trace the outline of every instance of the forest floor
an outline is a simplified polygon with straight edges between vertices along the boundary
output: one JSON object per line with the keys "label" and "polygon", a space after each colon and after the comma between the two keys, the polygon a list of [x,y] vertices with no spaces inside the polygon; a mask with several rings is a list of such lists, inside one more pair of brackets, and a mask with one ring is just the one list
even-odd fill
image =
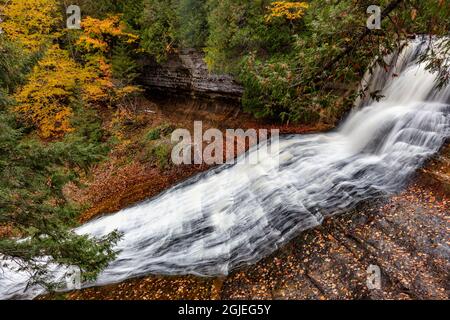
{"label": "forest floor", "polygon": [[[273,254],[254,265],[243,268],[223,278],[201,278],[192,276],[174,277],[150,276],[131,280],[118,284],[86,289],[69,293],[42,297],[53,299],[128,299],[136,300],[207,299],[449,299],[450,247],[449,231],[450,227],[450,147],[446,149],[419,172],[404,192],[386,199],[381,199],[364,204],[349,213],[328,219],[318,228],[305,232]],[[172,185],[198,172],[209,169],[205,166],[192,166],[174,167],[163,169],[133,160],[121,166],[116,165],[123,154],[96,168],[86,189],[68,188],[68,194],[82,202],[90,202],[90,207],[80,220],[85,221],[97,215],[116,211],[136,202],[155,195]],[[367,284],[369,265],[379,266],[381,273],[381,289],[369,290]],[[320,130],[324,128],[302,128],[288,127],[283,132],[301,133]],[[230,127],[251,127],[239,116],[239,122]],[[188,126],[191,120],[186,118],[184,122]],[[214,126],[213,122],[206,126]]]}

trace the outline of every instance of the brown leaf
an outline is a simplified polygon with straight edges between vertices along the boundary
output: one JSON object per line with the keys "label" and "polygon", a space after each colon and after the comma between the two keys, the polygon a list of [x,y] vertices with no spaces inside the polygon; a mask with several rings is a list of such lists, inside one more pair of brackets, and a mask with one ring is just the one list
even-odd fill
{"label": "brown leaf", "polygon": [[411,14],[411,19],[414,21],[416,19],[418,11],[416,9],[412,9]]}

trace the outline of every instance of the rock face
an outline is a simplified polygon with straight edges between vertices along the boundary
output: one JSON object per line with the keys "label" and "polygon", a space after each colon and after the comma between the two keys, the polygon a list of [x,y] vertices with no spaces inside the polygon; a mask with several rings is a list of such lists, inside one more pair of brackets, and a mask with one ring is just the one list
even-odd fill
{"label": "rock face", "polygon": [[166,63],[159,64],[151,60],[143,61],[144,65],[141,80],[142,85],[146,87],[150,91],[169,94],[186,95],[197,97],[212,99],[222,99],[236,101],[240,100],[244,89],[229,75],[221,75],[210,73],[204,60],[204,54],[193,49],[184,49],[177,54],[169,57]]}

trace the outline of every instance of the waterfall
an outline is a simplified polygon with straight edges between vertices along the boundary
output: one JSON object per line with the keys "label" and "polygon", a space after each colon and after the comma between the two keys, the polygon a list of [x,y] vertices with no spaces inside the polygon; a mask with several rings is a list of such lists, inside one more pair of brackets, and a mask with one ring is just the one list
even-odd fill
{"label": "waterfall", "polygon": [[[235,165],[224,165],[194,177],[170,189],[158,196],[109,216],[102,217],[77,228],[74,232],[99,237],[118,229],[124,237],[117,245],[119,256],[101,274],[95,283],[88,283],[84,286],[104,285],[119,282],[130,278],[152,274],[165,275],[191,274],[205,276],[224,275],[241,266],[252,264],[272,253],[301,232],[320,225],[325,218],[350,209],[362,201],[400,191],[414,172],[431,156],[437,152],[450,134],[450,86],[439,91],[435,89],[436,75],[430,73],[417,60],[425,45],[420,39],[410,42],[396,57],[390,71],[378,68],[368,80],[371,90],[378,88],[384,98],[377,102],[366,98],[333,133],[282,136],[278,146],[279,166],[275,166],[269,156],[255,164],[239,163]],[[14,262],[3,260],[3,272],[0,271],[0,298],[31,298],[43,292],[42,288],[32,288],[24,292],[27,281],[26,274],[16,270]],[[61,268],[55,267],[55,274],[61,276]],[[258,152],[256,147],[249,152]]]}

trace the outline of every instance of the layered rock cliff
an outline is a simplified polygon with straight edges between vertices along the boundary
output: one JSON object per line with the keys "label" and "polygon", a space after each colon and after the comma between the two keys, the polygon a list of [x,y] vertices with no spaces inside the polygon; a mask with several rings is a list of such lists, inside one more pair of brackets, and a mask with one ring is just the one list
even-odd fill
{"label": "layered rock cliff", "polygon": [[166,62],[160,64],[153,60],[147,58],[143,63],[143,70],[140,82],[151,92],[182,95],[213,99],[223,99],[235,101],[239,100],[243,92],[243,88],[229,75],[222,75],[209,72],[208,68],[204,60],[204,54],[194,49],[185,49],[176,54],[171,55]]}

